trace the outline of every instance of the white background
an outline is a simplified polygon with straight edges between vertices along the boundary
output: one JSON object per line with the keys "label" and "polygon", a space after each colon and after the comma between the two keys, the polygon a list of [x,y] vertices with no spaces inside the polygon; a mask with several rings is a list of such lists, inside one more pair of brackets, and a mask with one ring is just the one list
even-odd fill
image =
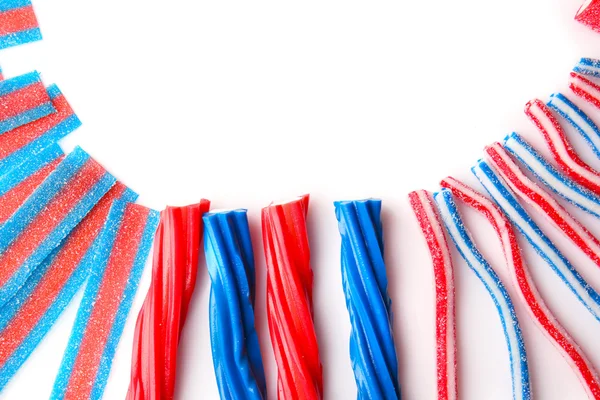
{"label": "white background", "polygon": [[[59,84],[85,125],[63,142],[67,150],[79,143],[119,178],[141,194],[140,202],[158,209],[209,198],[217,208],[247,207],[254,237],[258,277],[256,319],[268,378],[269,398],[275,399],[276,375],[265,314],[265,269],[260,238],[260,208],[271,202],[307,192],[312,194],[309,220],[315,285],[314,299],[315,321],[324,369],[325,399],[355,399],[355,385],[348,352],[349,323],[342,290],[339,260],[340,241],[332,204],[333,200],[372,197],[383,198],[387,259],[403,399],[435,399],[433,277],[429,256],[405,197],[414,188],[436,189],[438,181],[449,173],[474,183],[468,168],[482,155],[481,148],[515,129],[533,141],[539,137],[521,111],[528,100],[565,89],[568,73],[580,55],[600,56],[600,37],[572,20],[582,0],[428,1],[239,1],[199,2],[34,0],[45,41],[0,52],[0,64],[8,77],[38,69],[46,82]],[[460,399],[510,399],[511,393],[508,358],[500,323],[488,293],[464,263],[455,256],[459,359]],[[207,314],[209,279],[202,264],[191,312],[182,340],[177,388],[177,399],[217,399],[218,394],[212,367]],[[50,392],[80,300],[80,293],[1,396],[10,399],[44,399]],[[565,361],[539,331],[519,304],[517,310],[526,336],[534,393],[538,399],[584,399],[584,392]],[[525,252],[533,274],[551,309],[600,369],[600,326],[532,251]],[[134,320],[149,284],[148,267],[119,347],[104,398],[123,399],[128,383]],[[507,277],[496,237],[478,216],[465,212],[478,243],[502,277]],[[600,289],[600,272],[555,230],[543,225],[586,278]],[[599,169],[600,162],[571,134],[583,157]],[[600,234],[600,223],[576,212],[596,234]]]}

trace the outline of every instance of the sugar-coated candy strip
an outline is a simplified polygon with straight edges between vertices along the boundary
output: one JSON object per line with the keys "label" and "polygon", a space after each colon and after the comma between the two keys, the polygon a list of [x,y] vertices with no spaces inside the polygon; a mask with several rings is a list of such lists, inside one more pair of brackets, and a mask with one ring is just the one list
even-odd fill
{"label": "sugar-coated candy strip", "polygon": [[[531,399],[531,389],[528,362],[522,333],[512,300],[507,290],[496,273],[478,249],[466,228],[453,198],[451,190],[445,189],[433,195],[441,217],[444,222],[446,229],[456,246],[463,259],[480,280],[490,295],[497,309],[503,329],[508,349],[514,400],[526,400]],[[455,187],[453,179],[442,180],[442,186]]]}
{"label": "sugar-coated candy strip", "polygon": [[342,240],[341,253],[341,269],[346,302],[352,327],[350,339],[350,354],[358,391],[357,399],[401,399],[398,381],[398,364],[392,329],[392,317],[391,300],[388,294],[388,282],[384,257],[383,231],[381,217],[381,200],[369,199],[368,200],[335,202],[335,211]]}
{"label": "sugar-coated candy strip", "polygon": [[589,146],[600,159],[600,130],[597,125],[593,122],[591,118],[587,115],[577,106],[565,96],[561,93],[558,93],[551,95],[550,100],[547,104],[549,108],[550,108],[571,124],[581,135]]}
{"label": "sugar-coated candy strip", "polygon": [[600,60],[591,58],[585,58],[585,57],[580,59],[580,60],[573,69],[574,72],[584,75],[587,75],[595,77],[600,77]]}
{"label": "sugar-coated candy strip", "polygon": [[[576,374],[590,399],[600,399],[600,386],[597,374],[593,366],[579,347],[548,309],[531,278],[528,270],[522,258],[515,234],[506,216],[492,202],[481,195],[471,190],[469,193],[463,193],[461,198],[466,198],[468,204],[484,214],[494,227],[502,243],[514,284],[527,308],[536,323],[558,349]],[[471,170],[499,206],[505,210],[509,210],[514,207],[513,200],[509,200],[510,196],[508,189],[485,161],[481,161]],[[545,254],[539,254],[546,259]],[[579,294],[586,295],[585,291]]]}
{"label": "sugar-coated candy strip", "polygon": [[32,42],[42,40],[41,31],[30,0],[4,0],[0,2],[0,49],[6,48]]}
{"label": "sugar-coated candy strip", "polygon": [[64,96],[56,85],[51,85],[46,89],[56,112],[19,127],[6,132],[0,136],[0,176],[8,169],[17,164],[22,163],[31,153],[35,154],[55,143],[79,127],[81,123]]}
{"label": "sugar-coated candy strip", "polygon": [[2,176],[0,176],[0,226],[9,218],[13,215],[16,211],[56,167],[64,159],[64,154],[60,147],[56,144],[35,155],[32,155],[19,165],[17,165]]}
{"label": "sugar-coated candy strip", "polygon": [[323,395],[323,383],[322,368],[313,318],[312,292],[313,288],[313,274],[310,264],[310,254],[306,223],[309,199],[308,195],[289,202],[274,204],[262,209],[262,227],[263,243],[267,267],[267,308],[269,329],[278,370],[278,399],[304,399],[308,400],[321,399]]}
{"label": "sugar-coated candy strip", "polygon": [[164,399],[174,399],[178,345],[192,295],[195,287],[202,234],[202,215],[209,210],[210,202],[203,199],[200,203],[182,207],[167,207],[161,214],[155,240],[151,284],[137,319],[134,335],[130,385],[127,395],[127,400]]}
{"label": "sugar-coated candy strip", "polygon": [[37,188],[0,228],[0,292],[0,307],[9,300],[24,283],[31,273],[60,243],[115,183],[115,178],[80,148],[75,148]]}
{"label": "sugar-coated candy strip", "polygon": [[600,108],[600,86],[593,82],[589,79],[575,72],[571,72],[570,76],[569,87],[573,93],[598,108]]}
{"label": "sugar-coated candy strip", "polygon": [[600,197],[584,187],[578,184],[570,178],[560,172],[542,156],[524,139],[516,133],[512,133],[505,138],[504,144],[504,148],[527,169],[542,183],[549,189],[574,205],[586,212],[600,218]]}
{"label": "sugar-coated candy strip", "polygon": [[159,213],[145,207],[117,199],[113,204],[107,221],[99,236],[99,243],[92,263],[90,275],[62,363],[51,394],[51,400],[62,399],[76,400],[85,399],[96,400],[101,399],[110,371],[113,358],[129,312],[149,252],[159,219]]}
{"label": "sugar-coated candy strip", "polygon": [[558,121],[552,114],[549,108],[541,101],[536,99],[528,103],[525,109],[526,114],[541,132],[543,137],[555,160],[559,166],[568,176],[579,184],[600,195],[600,174],[580,159],[568,141],[564,132]]}
{"label": "sugar-coated candy strip", "polygon": [[207,265],[211,281],[210,302],[210,333],[214,368],[221,399],[242,399],[267,400],[267,392],[265,375],[254,318],[255,278],[254,256],[246,212],[245,209],[205,214],[203,218],[205,229],[204,245]]}
{"label": "sugar-coated candy strip", "polygon": [[3,73],[1,66],[0,68],[0,81],[4,80],[4,76]]}
{"label": "sugar-coated candy strip", "polygon": [[70,234],[65,240],[31,275],[20,290],[0,309],[0,391],[4,387],[46,335],[88,277],[95,253],[99,242],[98,236],[107,218],[111,206],[114,200],[136,201],[137,195],[118,181],[102,198],[94,208]]}
{"label": "sugar-coated candy strip", "polygon": [[523,173],[499,142],[485,148],[486,157],[488,161],[498,172],[511,189],[524,201],[542,214],[561,231],[595,263],[600,267],[600,241],[579,222],[574,218],[548,193],[533,182]]}
{"label": "sugar-coated candy strip", "polygon": [[56,111],[37,71],[33,71],[24,75],[6,80],[0,81],[0,134],[1,134],[38,119],[50,114]]}
{"label": "sugar-coated candy strip", "polygon": [[575,20],[587,26],[600,34],[600,0],[586,0],[580,8],[575,16]]}
{"label": "sugar-coated candy strip", "polygon": [[435,281],[436,311],[436,335],[437,395],[439,400],[458,399],[456,333],[455,310],[455,291],[452,261],[443,226],[436,209],[431,194],[423,189],[409,193],[409,200],[429,249],[432,258]]}

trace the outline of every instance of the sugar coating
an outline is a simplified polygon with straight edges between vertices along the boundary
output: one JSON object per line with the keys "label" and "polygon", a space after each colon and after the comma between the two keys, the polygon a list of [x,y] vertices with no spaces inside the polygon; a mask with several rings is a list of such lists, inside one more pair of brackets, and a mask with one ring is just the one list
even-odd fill
{"label": "sugar coating", "polygon": [[0,5],[0,49],[40,40],[42,37],[38,22],[32,7],[30,0],[5,0]]}
{"label": "sugar coating", "polygon": [[[531,278],[521,255],[516,236],[506,216],[487,199],[478,193],[472,191],[462,197],[469,199],[469,204],[485,215],[494,227],[501,241],[505,254],[514,285],[535,322],[542,331],[561,353],[578,377],[589,397],[595,399],[600,399],[600,385],[596,371],[579,347],[548,309]],[[471,170],[501,209],[508,210],[517,206],[518,202],[512,199],[509,190],[485,161],[481,161]],[[548,249],[552,242],[542,242]],[[572,270],[572,278],[577,276],[576,271]],[[514,215],[506,211],[510,218]],[[539,230],[538,234],[544,235]],[[516,221],[515,225],[520,226]]]}
{"label": "sugar coating", "polygon": [[158,222],[158,213],[145,207],[118,200],[112,204],[108,219],[99,236],[99,242],[94,255],[90,276],[68,345],[50,399],[100,399],[110,371],[112,360],[136,291]]}
{"label": "sugar coating", "polygon": [[455,293],[452,261],[444,230],[437,212],[435,208],[431,194],[423,189],[409,193],[409,201],[423,234],[432,258],[435,282],[436,312],[436,345],[437,389],[438,399],[453,400],[458,399],[457,370],[456,328],[455,315]]}
{"label": "sugar coating", "polygon": [[575,72],[571,72],[569,87],[574,94],[591,104],[600,109],[600,86],[596,84],[582,75]]}
{"label": "sugar coating", "polygon": [[50,114],[56,111],[37,71],[34,71],[27,74],[6,80],[0,81],[0,135],[6,132]]}
{"label": "sugar coating", "polygon": [[584,75],[595,77],[600,77],[600,60],[591,58],[581,58],[579,62],[575,66],[573,69],[574,72]]}
{"label": "sugar coating", "polygon": [[335,210],[342,241],[341,252],[341,268],[346,302],[352,327],[350,339],[350,354],[358,391],[357,398],[362,399],[374,398],[379,399],[400,399],[400,387],[398,383],[398,364],[392,329],[392,317],[391,300],[388,294],[388,283],[383,251],[383,233],[381,217],[381,200],[370,200],[334,202]]}
{"label": "sugar coating", "polygon": [[586,0],[578,11],[574,19],[587,26],[600,34],[600,0]]}

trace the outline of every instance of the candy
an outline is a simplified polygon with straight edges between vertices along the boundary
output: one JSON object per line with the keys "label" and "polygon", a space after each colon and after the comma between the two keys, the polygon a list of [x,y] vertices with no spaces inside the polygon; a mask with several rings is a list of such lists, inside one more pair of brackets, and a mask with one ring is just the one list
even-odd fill
{"label": "candy", "polygon": [[30,1],[31,0],[3,0],[0,4],[0,49],[40,40],[42,39],[41,31]]}
{"label": "candy", "polygon": [[56,112],[12,130],[0,135],[0,176],[9,168],[24,161],[29,155],[37,153],[61,139],[73,131],[81,125],[80,121],[65,98],[56,85],[52,85],[47,88],[48,93]]}
{"label": "candy", "polygon": [[14,167],[0,177],[0,227],[18,209],[64,158],[64,154],[60,147],[56,144],[36,155],[32,155],[21,164]]}
{"label": "candy", "polygon": [[[470,190],[458,197],[466,199],[467,204],[484,214],[494,227],[503,247],[513,282],[532,317],[539,327],[547,336],[562,354],[578,377],[589,397],[593,399],[600,399],[600,386],[596,372],[591,364],[575,342],[558,322],[547,308],[540,294],[532,281],[528,270],[522,258],[515,234],[508,220],[493,203],[475,191]],[[527,218],[511,211],[518,204],[485,161],[480,161],[472,171],[492,197],[520,229],[524,235],[543,235],[539,229],[536,233],[534,227],[525,228],[521,220]],[[554,246],[544,237],[545,241],[536,242],[530,241],[533,245],[544,245],[548,249]],[[589,297],[589,293],[583,290],[577,293]],[[540,253],[549,263],[548,253]],[[560,253],[556,252],[556,257],[560,260]],[[577,273],[573,271],[572,278]],[[551,260],[558,264],[557,260]],[[596,302],[594,306],[599,307]]]}
{"label": "candy", "polygon": [[185,322],[190,301],[195,287],[202,229],[202,214],[208,211],[210,204],[206,199],[199,203],[183,207],[168,207],[162,213],[156,236],[153,261],[152,279],[150,287],[138,316],[134,336],[131,376],[127,399],[132,400],[155,399],[173,399],[174,393],[179,339]]}
{"label": "candy", "polygon": [[569,87],[572,91],[575,94],[588,102],[598,108],[600,108],[600,86],[596,84],[590,80],[579,74],[575,72],[571,72]]}
{"label": "candy", "polygon": [[102,198],[94,208],[70,234],[61,246],[54,251],[32,274],[20,290],[0,310],[0,391],[34,350],[53,325],[82,285],[89,275],[90,267],[99,242],[97,238],[107,218],[111,205],[115,199],[134,201],[138,196],[118,181]]}
{"label": "candy", "polygon": [[56,111],[52,104],[49,95],[43,85],[38,73],[35,71],[24,75],[6,80],[0,81],[0,134],[48,115]]}
{"label": "candy", "polygon": [[581,160],[568,142],[565,134],[558,122],[549,109],[544,103],[539,100],[533,100],[527,104],[525,111],[527,115],[540,131],[555,160],[559,166],[568,176],[579,184],[600,195],[600,174]]}
{"label": "candy", "polygon": [[62,362],[50,399],[101,399],[104,390],[116,348],[124,327],[152,242],[159,217],[157,212],[142,206],[118,200],[113,203],[107,222],[99,235],[97,249],[93,259],[90,276]]}
{"label": "candy", "polygon": [[584,4],[580,8],[575,16],[575,20],[587,26],[595,31],[600,33],[600,0],[586,0]]}
{"label": "candy", "polygon": [[313,320],[312,293],[313,275],[310,265],[310,253],[306,225],[306,218],[308,210],[309,196],[307,195],[289,202],[270,205],[262,210],[262,227],[263,243],[267,267],[267,309],[270,334],[278,370],[278,399],[321,399],[323,395],[323,380],[317,340]]}
{"label": "candy", "polygon": [[0,81],[4,80],[3,71],[2,73],[2,69],[0,66]]}
{"label": "candy", "polygon": [[437,391],[439,400],[458,399],[457,374],[455,306],[455,293],[452,260],[442,224],[437,213],[430,192],[420,190],[409,193],[409,201],[417,219],[426,241],[432,258],[435,280],[436,302],[436,346],[437,368]]}
{"label": "candy", "polygon": [[115,182],[115,178],[80,148],[75,148],[56,168],[0,228],[0,291],[0,307],[15,294],[32,272],[86,215]]}
{"label": "candy", "polygon": [[[465,227],[450,190],[444,189],[440,192],[433,195],[447,231],[454,242],[459,252],[467,264],[480,280],[492,298],[499,314],[508,348],[514,400],[526,400],[531,398],[531,391],[527,358],[522,332],[519,323],[511,298],[505,287],[498,276],[477,248]],[[446,178],[440,185],[461,191],[463,184],[451,178]]]}
{"label": "candy", "polygon": [[553,110],[570,123],[581,135],[585,140],[589,146],[600,159],[600,130],[596,124],[578,107],[565,96],[559,93],[552,95],[550,100],[547,105]]}
{"label": "candy", "polygon": [[587,75],[596,77],[600,77],[600,60],[589,58],[581,58],[577,65],[573,69],[573,71],[583,75]]}
{"label": "candy", "polygon": [[205,226],[205,248],[206,260],[211,281],[210,302],[210,327],[213,362],[221,399],[267,399],[266,380],[254,321],[255,275],[254,258],[248,222],[245,210],[207,213],[203,218]]}
{"label": "candy", "polygon": [[350,341],[350,354],[357,386],[359,399],[400,399],[400,388],[398,384],[398,365],[392,330],[392,319],[391,300],[388,294],[388,283],[383,254],[383,234],[381,218],[381,200],[368,200],[335,202],[335,209],[342,241],[341,252],[342,275],[346,302],[352,326]]}
{"label": "candy", "polygon": [[548,188],[568,201],[588,213],[600,218],[600,198],[590,191],[574,182],[574,181],[560,172],[539,154],[535,150],[532,146],[516,133],[513,133],[505,138],[504,148],[532,173]]}

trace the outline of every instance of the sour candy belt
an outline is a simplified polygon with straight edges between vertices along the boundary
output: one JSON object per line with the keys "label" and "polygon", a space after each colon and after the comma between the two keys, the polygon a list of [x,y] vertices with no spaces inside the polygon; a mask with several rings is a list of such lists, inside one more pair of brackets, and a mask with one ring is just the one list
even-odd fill
{"label": "sour candy belt", "polygon": [[0,4],[0,49],[40,40],[42,39],[41,31],[30,0],[3,0]]}
{"label": "sour candy belt", "polygon": [[138,316],[134,336],[130,384],[127,396],[127,400],[164,399],[173,399],[174,396],[179,339],[185,322],[190,301],[195,287],[202,232],[202,214],[208,211],[210,203],[204,199],[200,203],[182,207],[167,207],[161,214],[155,241],[151,284]]}
{"label": "sour candy belt", "polygon": [[262,225],[263,243],[267,267],[267,309],[270,334],[278,370],[278,399],[321,399],[323,395],[323,380],[317,340],[313,320],[312,297],[313,273],[310,264],[310,253],[306,226],[309,198],[307,195],[291,202],[270,205],[262,210]]}
{"label": "sour candy belt", "polygon": [[458,399],[457,378],[457,362],[455,310],[455,293],[452,261],[443,226],[435,208],[431,194],[424,190],[420,190],[409,193],[409,200],[428,246],[432,259],[435,279],[436,313],[436,342],[437,374],[437,392],[439,400]]}
{"label": "sour candy belt", "polygon": [[205,214],[203,218],[205,226],[205,238],[204,245],[207,265],[211,281],[210,302],[210,333],[214,368],[221,399],[244,399],[267,400],[267,392],[265,374],[254,321],[255,277],[254,257],[248,222],[245,209]]}
{"label": "sour candy belt", "polygon": [[557,120],[552,114],[550,110],[544,103],[539,100],[532,100],[526,107],[525,111],[527,115],[540,131],[555,160],[561,169],[573,180],[597,194],[600,194],[600,174],[580,159],[569,143],[563,130]]}
{"label": "sour candy belt", "polygon": [[0,306],[4,305],[18,290],[37,266],[48,256],[115,183],[115,178],[80,148],[76,148],[72,153],[67,156],[0,228],[0,292]]}
{"label": "sour candy belt", "polygon": [[358,391],[357,398],[372,399],[401,399],[398,381],[398,365],[392,329],[392,319],[391,300],[388,294],[388,282],[383,251],[383,232],[381,218],[381,200],[368,200],[335,202],[335,211],[342,240],[341,253],[341,269],[346,302],[352,327],[350,339],[350,354]]}
{"label": "sour candy belt", "polygon": [[565,96],[562,94],[558,93],[552,95],[550,100],[547,105],[554,111],[571,124],[576,130],[584,138],[586,142],[596,155],[596,156],[600,158],[600,130],[596,124],[584,112]]}
{"label": "sour candy belt", "polygon": [[[470,191],[461,195],[469,205],[484,214],[494,227],[501,241],[509,266],[515,288],[517,289],[535,322],[562,354],[580,380],[589,398],[594,399],[600,399],[600,386],[596,371],[579,347],[549,311],[531,279],[520,252],[516,237],[508,220],[494,204],[477,192]],[[475,175],[501,208],[508,210],[514,207],[513,200],[507,200],[508,191],[488,165],[483,160],[472,169]],[[583,295],[587,294],[584,290]]]}
{"label": "sour candy belt", "polygon": [[573,93],[598,108],[600,108],[600,86],[593,82],[589,79],[575,72],[571,72],[569,87]]}
{"label": "sour candy belt", "polygon": [[575,17],[577,21],[600,33],[600,0],[586,0],[585,2],[578,11]]}
{"label": "sour candy belt", "polygon": [[[467,264],[480,280],[490,295],[497,309],[503,329],[508,349],[514,400],[527,400],[531,398],[531,392],[528,363],[522,332],[510,295],[498,276],[480,252],[466,229],[461,216],[457,208],[450,190],[445,189],[433,195],[442,219],[450,236],[459,252]],[[451,178],[446,178],[441,185],[459,190],[463,184]]]}
{"label": "sour candy belt", "polygon": [[523,200],[542,214],[560,230],[595,263],[600,267],[600,241],[574,218],[549,194],[529,179],[519,168],[510,157],[508,153],[498,142],[485,148],[486,157],[490,163],[500,174],[509,187]]}
{"label": "sour candy belt", "polygon": [[55,110],[48,94],[42,83],[38,73],[34,71],[24,75],[6,80],[0,81],[0,116],[0,135],[6,132],[55,112]]}
{"label": "sour candy belt", "polygon": [[534,174],[536,178],[548,188],[582,210],[590,214],[600,218],[600,197],[584,187],[578,184],[570,178],[560,172],[542,156],[528,143],[519,134],[513,133],[505,138],[504,148],[525,167]]}
{"label": "sour candy belt", "polygon": [[0,135],[0,176],[8,169],[17,164],[21,163],[31,154],[36,154],[55,143],[73,131],[82,124],[67,101],[56,85],[51,85],[46,89],[56,112],[53,113],[17,128],[11,130]]}
{"label": "sour candy belt", "polygon": [[21,288],[0,310],[0,391],[34,350],[48,332],[87,278],[89,274],[98,243],[98,235],[106,220],[112,203],[116,199],[132,201],[138,196],[118,181],[102,198],[94,208],[70,234],[67,238],[32,274]]}
{"label": "sour candy belt", "polygon": [[152,243],[159,217],[157,212],[142,206],[118,200],[113,203],[106,223],[101,231],[89,278],[63,360],[50,399],[65,399],[76,400],[87,399],[96,400],[101,399],[111,367],[113,357],[127,318]]}
{"label": "sour candy belt", "polygon": [[588,58],[581,58],[577,65],[573,69],[573,71],[580,74],[585,75],[596,77],[600,77],[600,60],[596,59]]}

